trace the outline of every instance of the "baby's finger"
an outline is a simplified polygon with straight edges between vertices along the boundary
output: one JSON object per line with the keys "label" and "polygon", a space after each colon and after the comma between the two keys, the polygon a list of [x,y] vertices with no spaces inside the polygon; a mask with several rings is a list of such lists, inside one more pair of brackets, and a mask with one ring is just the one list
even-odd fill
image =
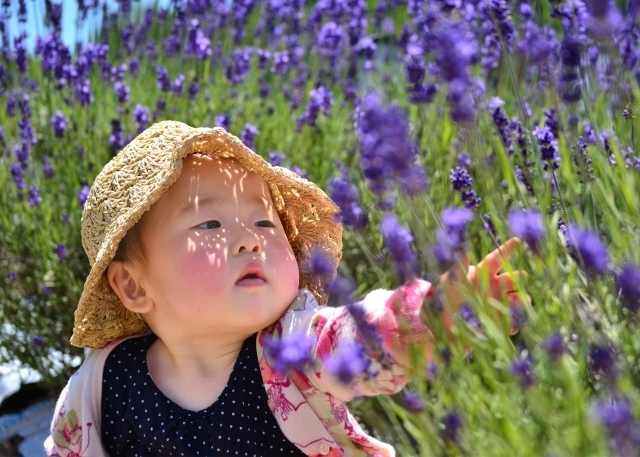
{"label": "baby's finger", "polygon": [[520,245],[522,241],[518,238],[514,237],[509,240],[486,256],[478,265],[478,269],[488,272],[490,277],[498,273],[502,268],[504,262],[509,260],[511,256]]}
{"label": "baby's finger", "polygon": [[528,272],[519,270],[518,271],[503,273],[494,277],[496,279],[491,282],[491,293],[494,298],[501,298],[504,294],[518,290],[518,284],[520,284],[528,279]]}

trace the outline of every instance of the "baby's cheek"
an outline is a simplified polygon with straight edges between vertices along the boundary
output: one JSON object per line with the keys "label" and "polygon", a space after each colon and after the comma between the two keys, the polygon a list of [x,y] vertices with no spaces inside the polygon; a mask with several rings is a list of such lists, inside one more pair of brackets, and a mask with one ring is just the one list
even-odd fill
{"label": "baby's cheek", "polygon": [[188,253],[184,256],[178,264],[180,269],[179,274],[184,280],[187,287],[199,290],[215,290],[219,288],[219,281],[226,269],[226,265],[221,254],[213,252],[207,252],[203,250],[199,250]]}

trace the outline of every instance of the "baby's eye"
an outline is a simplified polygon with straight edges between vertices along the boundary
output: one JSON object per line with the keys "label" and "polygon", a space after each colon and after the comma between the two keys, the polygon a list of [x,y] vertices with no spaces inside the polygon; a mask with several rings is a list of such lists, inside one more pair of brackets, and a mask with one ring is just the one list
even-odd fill
{"label": "baby's eye", "polygon": [[206,229],[210,229],[217,228],[221,227],[221,223],[219,221],[215,220],[210,220],[197,226],[199,228]]}
{"label": "baby's eye", "polygon": [[269,220],[263,220],[255,223],[255,224],[257,227],[261,227],[274,228],[275,226],[275,224]]}

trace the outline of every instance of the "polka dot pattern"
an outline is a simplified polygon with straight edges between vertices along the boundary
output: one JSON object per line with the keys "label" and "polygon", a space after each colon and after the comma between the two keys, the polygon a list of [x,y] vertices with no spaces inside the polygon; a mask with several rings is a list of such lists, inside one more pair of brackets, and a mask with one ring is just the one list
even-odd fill
{"label": "polka dot pattern", "polygon": [[256,354],[256,334],[247,339],[244,343],[225,388],[217,400],[207,408],[195,412],[184,409],[167,398],[155,385],[146,367],[146,352],[156,339],[155,335],[147,335],[123,341],[113,350],[105,363],[101,404],[103,446],[110,456],[216,456],[221,455],[244,456],[301,456],[305,455],[285,437],[269,408]]}

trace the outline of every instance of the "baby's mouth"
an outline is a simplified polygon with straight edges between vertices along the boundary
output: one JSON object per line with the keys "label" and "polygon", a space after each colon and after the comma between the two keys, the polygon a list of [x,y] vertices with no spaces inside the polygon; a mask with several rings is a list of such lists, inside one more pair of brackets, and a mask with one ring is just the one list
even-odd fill
{"label": "baby's mouth", "polygon": [[242,273],[236,284],[237,285],[245,287],[252,287],[264,285],[266,281],[261,267],[254,265],[248,265]]}

